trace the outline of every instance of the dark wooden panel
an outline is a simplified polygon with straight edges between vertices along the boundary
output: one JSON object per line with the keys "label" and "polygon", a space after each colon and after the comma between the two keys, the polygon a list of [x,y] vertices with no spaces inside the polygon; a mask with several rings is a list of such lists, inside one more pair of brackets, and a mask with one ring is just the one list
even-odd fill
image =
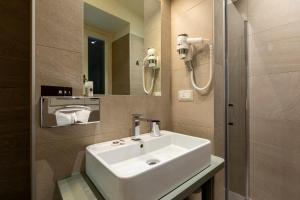
{"label": "dark wooden panel", "polygon": [[[5,154],[8,154],[13,151],[18,151],[23,152],[29,149],[27,147],[30,141],[29,140],[28,131],[24,132],[21,131],[19,132],[16,131],[15,133],[1,133],[0,136],[0,142],[1,140],[0,147],[0,155],[5,156]],[[22,158],[22,156],[19,157]],[[22,152],[21,155],[23,154]],[[2,167],[1,165],[0,168]],[[25,154],[24,156],[26,156]],[[1,160],[0,162],[1,164]]]}
{"label": "dark wooden panel", "polygon": [[0,102],[0,107],[5,107],[5,108],[9,107],[13,107],[24,106],[29,105],[29,99],[30,91],[28,87],[20,87],[18,88],[0,88],[0,97],[1,95]]}
{"label": "dark wooden panel", "polygon": [[13,0],[5,1],[1,0],[0,3],[0,45],[1,43],[0,52],[0,57],[20,58],[24,59],[29,60],[30,50],[30,0]]}
{"label": "dark wooden panel", "polygon": [[14,179],[4,180],[5,181],[0,180],[1,189],[0,192],[0,199],[7,200],[30,200],[30,183],[30,178],[21,178],[15,177]]}
{"label": "dark wooden panel", "polygon": [[31,0],[11,0],[9,1],[0,1],[0,65],[1,69],[0,80],[0,199],[11,200],[25,200],[30,199],[30,110],[30,30],[30,12]]}
{"label": "dark wooden panel", "polygon": [[29,66],[30,62],[29,60],[11,59],[5,58],[0,58],[0,65],[1,69],[0,78],[0,88],[25,87],[29,88],[28,87],[30,83],[29,82],[29,78],[30,70],[28,66]]}

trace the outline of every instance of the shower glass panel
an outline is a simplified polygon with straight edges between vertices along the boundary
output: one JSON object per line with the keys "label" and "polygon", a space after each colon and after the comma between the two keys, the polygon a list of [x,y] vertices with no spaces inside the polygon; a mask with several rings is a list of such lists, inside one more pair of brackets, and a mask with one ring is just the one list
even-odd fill
{"label": "shower glass panel", "polygon": [[248,139],[247,128],[247,88],[247,22],[244,16],[243,10],[246,9],[242,6],[245,5],[243,0],[237,1],[233,1],[227,0],[226,7],[226,77],[226,114],[227,116],[226,125],[227,123],[226,132],[226,195],[228,200],[239,199],[246,199],[248,191],[248,155],[248,147],[247,143]]}

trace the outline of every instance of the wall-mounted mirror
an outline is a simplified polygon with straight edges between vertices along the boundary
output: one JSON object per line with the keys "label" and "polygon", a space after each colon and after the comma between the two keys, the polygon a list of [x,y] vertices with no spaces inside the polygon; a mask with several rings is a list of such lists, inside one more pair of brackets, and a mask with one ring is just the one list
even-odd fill
{"label": "wall-mounted mirror", "polygon": [[83,81],[93,81],[94,90],[94,94],[111,95],[148,95],[161,96],[161,61],[161,4],[160,0],[85,0],[84,7],[84,40],[83,50],[84,54],[83,65]]}

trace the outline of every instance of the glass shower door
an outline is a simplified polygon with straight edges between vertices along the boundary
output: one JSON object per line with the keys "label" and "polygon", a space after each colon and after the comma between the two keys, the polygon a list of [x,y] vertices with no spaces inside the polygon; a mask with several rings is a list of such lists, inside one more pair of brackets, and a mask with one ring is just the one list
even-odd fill
{"label": "glass shower door", "polygon": [[226,123],[226,195],[228,200],[239,199],[244,199],[248,196],[247,192],[248,184],[248,156],[247,111],[247,104],[246,106],[247,98],[247,22],[241,13],[242,0],[233,2],[228,0],[226,4],[226,85],[226,114],[227,118]]}

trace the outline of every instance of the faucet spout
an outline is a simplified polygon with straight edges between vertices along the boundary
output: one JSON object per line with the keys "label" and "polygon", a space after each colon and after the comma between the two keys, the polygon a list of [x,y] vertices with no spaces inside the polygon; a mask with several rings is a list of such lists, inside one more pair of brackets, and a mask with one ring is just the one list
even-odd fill
{"label": "faucet spout", "polygon": [[132,140],[136,140],[134,141],[140,140],[139,135],[140,137],[140,123],[141,121],[148,122],[150,125],[151,135],[157,137],[161,135],[160,132],[159,125],[160,127],[160,121],[158,120],[154,120],[141,117],[143,115],[139,114],[132,114]]}
{"label": "faucet spout", "polygon": [[139,114],[132,114],[132,134],[133,138],[131,139],[136,140],[138,140],[140,135],[140,117],[143,115]]}

